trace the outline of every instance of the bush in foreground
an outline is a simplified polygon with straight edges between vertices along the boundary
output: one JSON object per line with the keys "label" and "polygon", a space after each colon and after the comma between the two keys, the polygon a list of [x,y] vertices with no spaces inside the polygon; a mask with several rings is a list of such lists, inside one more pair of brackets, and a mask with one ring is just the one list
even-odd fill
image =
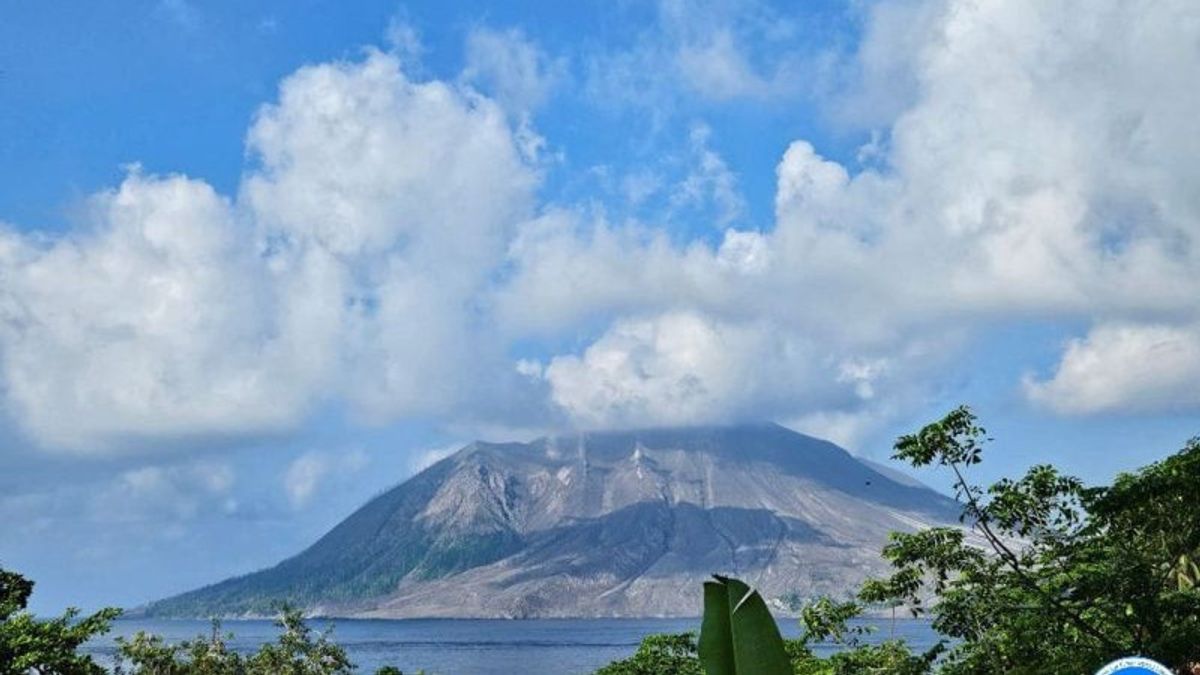
{"label": "bush in foreground", "polygon": [[[867,629],[846,623],[859,612],[848,603],[844,604],[823,600],[806,609],[801,621],[803,629],[801,638],[783,641],[775,630],[773,635],[754,635],[752,650],[760,653],[777,649],[785,663],[783,672],[792,675],[860,675],[867,673],[894,675],[923,675],[930,672],[931,665],[941,651],[941,645],[923,654],[914,654],[902,641],[888,641],[874,645],[861,643],[860,637]],[[634,655],[601,668],[595,675],[738,675],[745,673],[762,675],[765,671],[749,665],[738,667],[736,658],[724,659],[706,654],[702,656],[695,633],[652,635],[645,638]],[[843,650],[827,658],[818,657],[812,651],[811,644],[828,640],[842,646]],[[779,640],[776,646],[760,644],[765,640]],[[740,636],[756,631],[752,629],[739,632]],[[760,611],[769,619],[765,604]]]}
{"label": "bush in foreground", "polygon": [[220,623],[214,620],[211,634],[176,644],[169,644],[159,636],[140,632],[128,639],[118,638],[116,675],[350,675],[354,668],[342,647],[331,640],[331,631],[316,633],[304,622],[302,614],[298,610],[284,609],[276,623],[281,631],[275,642],[265,644],[254,654],[245,657],[227,648],[231,634],[221,634]]}
{"label": "bush in foreground", "polygon": [[[276,623],[282,631],[276,641],[262,645],[256,653],[244,657],[226,647],[233,635],[220,632],[220,623],[214,620],[212,633],[176,644],[167,643],[161,636],[140,632],[129,638],[117,638],[115,675],[349,675],[354,669],[343,648],[332,641],[330,632],[314,633],[298,611],[285,609]],[[81,618],[78,610],[70,609],[60,618],[37,620],[26,609],[34,584],[20,574],[0,568],[0,675],[106,675],[106,671],[89,656],[78,651],[82,643],[107,632],[121,610],[109,608]],[[377,671],[377,675],[404,675],[398,669],[388,666]]]}
{"label": "bush in foreground", "polygon": [[71,608],[61,617],[47,620],[36,619],[25,609],[35,584],[17,573],[0,569],[0,675],[25,675],[30,672],[63,675],[103,675],[104,670],[89,657],[78,653],[78,647],[94,636],[106,633],[112,620],[120,614],[120,609],[108,608],[82,618],[78,610]]}
{"label": "bush in foreground", "polygon": [[596,671],[596,675],[659,675],[665,673],[684,675],[704,675],[704,671],[698,658],[696,637],[694,633],[650,635],[643,639],[638,649],[632,657],[612,663]]}

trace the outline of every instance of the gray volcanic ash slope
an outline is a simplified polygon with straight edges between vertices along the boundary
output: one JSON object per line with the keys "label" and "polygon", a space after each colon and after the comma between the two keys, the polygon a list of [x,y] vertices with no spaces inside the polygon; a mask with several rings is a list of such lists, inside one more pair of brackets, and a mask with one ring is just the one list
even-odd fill
{"label": "gray volcanic ash slope", "polygon": [[830,443],[770,424],[597,433],[540,439],[526,444],[473,443],[364,505],[309,548],[274,567],[151,604],[145,612],[158,616],[264,615],[282,601],[325,615],[387,617],[693,616],[699,612],[699,584],[713,572],[733,574],[756,584],[768,599],[847,593],[866,576],[886,569],[878,554],[889,532],[955,522],[958,509],[952,500],[921,486],[889,476]]}

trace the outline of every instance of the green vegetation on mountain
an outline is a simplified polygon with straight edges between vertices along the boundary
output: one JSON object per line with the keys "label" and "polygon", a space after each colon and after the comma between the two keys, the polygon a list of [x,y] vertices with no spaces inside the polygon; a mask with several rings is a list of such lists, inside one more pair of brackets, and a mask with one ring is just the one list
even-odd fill
{"label": "green vegetation on mountain", "polygon": [[304,608],[351,603],[360,599],[384,596],[392,591],[407,575],[417,580],[438,578],[504,557],[520,546],[519,537],[509,530],[493,529],[467,532],[445,531],[425,525],[418,516],[439,488],[449,466],[437,465],[397,488],[374,499],[303,552],[267,570],[237,577],[150,605],[151,614],[200,617],[238,615],[273,616],[281,605]]}

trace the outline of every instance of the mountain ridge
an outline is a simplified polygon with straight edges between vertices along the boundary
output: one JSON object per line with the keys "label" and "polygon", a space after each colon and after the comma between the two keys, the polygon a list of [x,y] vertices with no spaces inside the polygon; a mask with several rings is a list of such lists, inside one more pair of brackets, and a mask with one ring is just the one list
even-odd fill
{"label": "mountain ridge", "polygon": [[736,573],[754,582],[781,608],[788,598],[846,593],[866,576],[884,569],[878,553],[889,531],[952,523],[958,509],[952,500],[926,487],[900,482],[831,443],[770,423],[589,432],[544,437],[525,443],[473,442],[364,504],[305,550],[274,566],[152,603],[142,613],[158,616],[262,615],[284,601],[317,615],[377,617],[689,616],[698,613],[696,585],[712,572]]}

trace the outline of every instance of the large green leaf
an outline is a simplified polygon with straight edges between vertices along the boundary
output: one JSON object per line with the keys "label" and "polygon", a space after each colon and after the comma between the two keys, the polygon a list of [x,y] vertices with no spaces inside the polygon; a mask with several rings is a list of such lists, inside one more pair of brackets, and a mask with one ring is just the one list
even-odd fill
{"label": "large green leaf", "polygon": [[705,608],[699,643],[699,655],[707,675],[792,675],[792,669],[777,625],[760,594],[739,580],[714,575],[715,580],[704,583],[704,600]]}

